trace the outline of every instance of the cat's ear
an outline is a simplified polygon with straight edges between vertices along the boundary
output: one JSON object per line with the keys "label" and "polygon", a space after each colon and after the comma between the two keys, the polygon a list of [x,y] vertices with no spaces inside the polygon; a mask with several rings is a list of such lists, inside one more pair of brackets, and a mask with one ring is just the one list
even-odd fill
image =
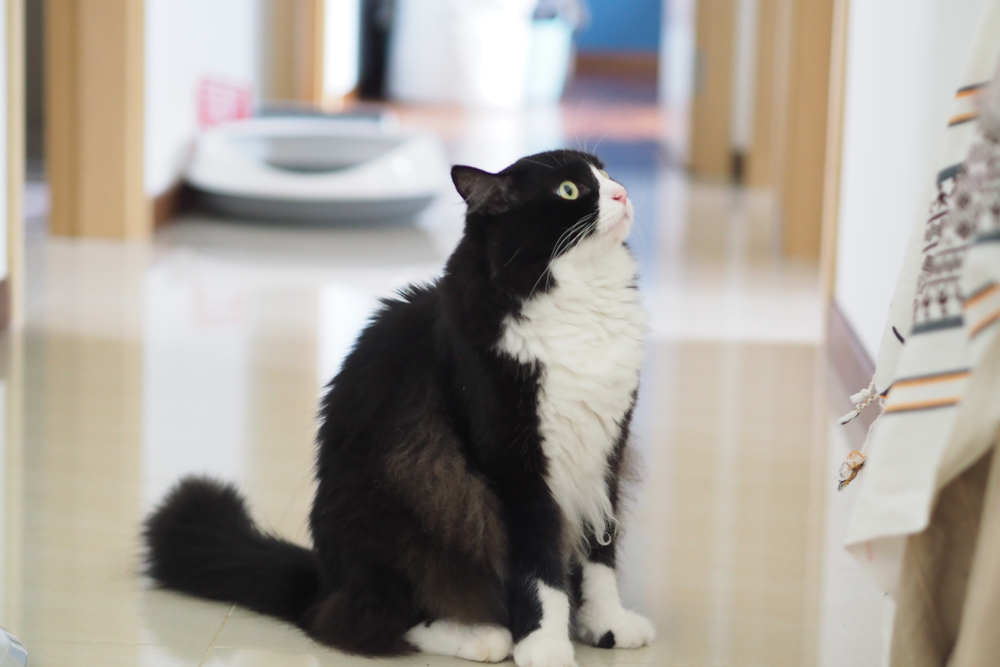
{"label": "cat's ear", "polygon": [[508,176],[493,174],[473,167],[458,165],[451,168],[451,176],[457,190],[467,204],[469,213],[483,213],[489,215],[497,215],[509,210],[512,204],[511,197],[511,184]]}

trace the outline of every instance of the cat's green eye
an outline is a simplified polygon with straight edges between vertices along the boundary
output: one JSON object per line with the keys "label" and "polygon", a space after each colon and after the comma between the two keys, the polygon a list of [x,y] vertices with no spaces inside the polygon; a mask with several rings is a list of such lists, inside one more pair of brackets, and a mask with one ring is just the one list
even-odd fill
{"label": "cat's green eye", "polygon": [[578,199],[579,193],[578,187],[573,182],[565,181],[558,186],[557,192],[562,199],[573,200]]}
{"label": "cat's green eye", "polygon": [[600,175],[606,178],[610,178],[608,174],[605,170],[601,169],[597,171],[599,171]]}

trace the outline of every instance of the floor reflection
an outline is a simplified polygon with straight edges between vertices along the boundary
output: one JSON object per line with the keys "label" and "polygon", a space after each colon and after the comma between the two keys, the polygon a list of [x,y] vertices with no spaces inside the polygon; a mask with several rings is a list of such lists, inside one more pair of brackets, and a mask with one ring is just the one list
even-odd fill
{"label": "floor reflection", "polygon": [[825,413],[814,408],[823,401],[822,367],[815,347],[695,342],[654,344],[647,367],[637,441],[642,453],[644,482],[636,500],[634,521],[630,533],[640,543],[628,552],[642,554],[642,564],[629,562],[626,595],[638,597],[662,629],[664,642],[656,647],[667,664],[743,665],[815,665],[818,581],[822,552],[821,526]]}
{"label": "floor reflection", "polygon": [[242,477],[247,446],[248,368],[251,339],[249,299],[238,282],[214,279],[193,262],[164,262],[151,267],[145,279],[144,333],[142,378],[143,396],[142,437],[143,507],[150,508],[181,475],[191,472],[226,477]]}
{"label": "floor reflection", "polygon": [[[37,665],[378,665],[322,649],[291,628],[232,608],[153,590],[139,573],[141,517],[175,479],[193,471],[238,481],[264,523],[292,539],[307,542],[305,520],[312,492],[312,454],[317,398],[380,299],[408,282],[434,279],[461,232],[461,203],[445,197],[415,226],[333,230],[244,225],[191,216],[164,230],[151,245],[35,238],[30,249],[29,326],[3,338],[0,395],[5,438],[0,477],[0,624],[24,639]],[[663,165],[655,144],[605,141],[596,148],[630,189],[638,214],[633,246],[641,265],[641,288],[653,321],[636,425],[637,462],[622,558],[622,596],[654,619],[661,634],[653,647],[631,652],[579,648],[578,660],[584,664],[797,665],[877,664],[879,595],[838,546],[851,497],[832,493],[833,466],[847,445],[829,432],[830,404],[815,266],[784,260],[773,251],[775,231],[766,194],[695,182]],[[419,656],[385,665],[465,664]]]}

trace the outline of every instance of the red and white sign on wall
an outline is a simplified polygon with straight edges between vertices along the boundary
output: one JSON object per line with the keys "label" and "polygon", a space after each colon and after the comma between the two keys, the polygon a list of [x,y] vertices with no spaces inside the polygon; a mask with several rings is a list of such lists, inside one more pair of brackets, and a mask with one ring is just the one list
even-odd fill
{"label": "red and white sign on wall", "polygon": [[250,118],[253,112],[253,94],[252,87],[248,84],[244,84],[211,77],[206,77],[199,81],[197,98],[199,127],[203,129],[228,121]]}

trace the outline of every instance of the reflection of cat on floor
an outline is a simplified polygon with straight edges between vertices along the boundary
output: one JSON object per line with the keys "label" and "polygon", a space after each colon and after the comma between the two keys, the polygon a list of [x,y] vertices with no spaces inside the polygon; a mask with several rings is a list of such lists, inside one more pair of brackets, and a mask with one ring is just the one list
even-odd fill
{"label": "reflection of cat on floor", "polygon": [[619,477],[638,385],[646,320],[636,286],[636,265],[625,243],[634,215],[625,188],[610,179],[595,156],[565,149],[526,157],[495,175],[469,167],[454,167],[451,177],[468,206],[465,232],[438,282],[409,288],[385,303],[359,338],[325,396],[318,439],[317,492],[311,513],[312,551],[267,535],[254,526],[242,498],[233,487],[202,478],[183,479],[147,522],[148,572],[165,587],[242,606],[292,622],[320,641],[350,652],[371,655],[399,654],[417,650],[487,662],[513,657],[519,666],[573,666],[570,621],[581,640],[603,648],[644,646],[654,638],[652,624],[619,604],[615,566]]}

